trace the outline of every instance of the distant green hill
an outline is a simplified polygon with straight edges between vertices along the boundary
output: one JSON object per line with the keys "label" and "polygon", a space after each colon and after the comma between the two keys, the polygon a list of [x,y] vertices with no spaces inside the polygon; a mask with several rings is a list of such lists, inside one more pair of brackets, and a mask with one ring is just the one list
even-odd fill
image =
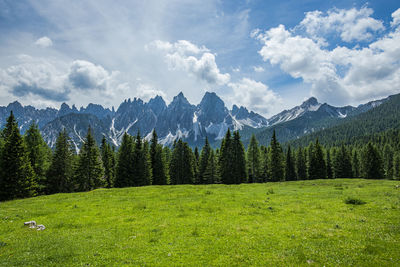
{"label": "distant green hill", "polygon": [[368,111],[355,116],[343,119],[338,122],[335,122],[335,125],[331,127],[302,137],[289,143],[295,146],[306,145],[318,138],[320,142],[325,145],[330,145],[334,146],[342,143],[349,144],[363,144],[367,142],[371,139],[385,138],[398,140],[398,138],[400,127],[400,95],[392,95],[388,100],[377,107]]}

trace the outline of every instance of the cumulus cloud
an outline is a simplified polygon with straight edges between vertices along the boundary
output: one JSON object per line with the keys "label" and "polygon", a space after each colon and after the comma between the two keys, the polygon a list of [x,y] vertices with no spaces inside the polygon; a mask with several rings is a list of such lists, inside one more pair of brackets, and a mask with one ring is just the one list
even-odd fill
{"label": "cumulus cloud", "polygon": [[312,38],[326,44],[324,37],[325,36],[334,32],[338,33],[343,41],[347,42],[368,40],[372,38],[374,33],[381,30],[384,30],[385,28],[382,22],[371,17],[374,11],[370,8],[364,7],[360,9],[353,8],[348,10],[335,8],[330,10],[325,14],[320,11],[316,11],[306,12],[305,17],[296,28],[299,29],[304,29],[307,34]]}
{"label": "cumulus cloud", "polygon": [[206,46],[199,47],[189,41],[181,40],[175,43],[164,42],[159,40],[155,40],[146,47],[147,50],[154,49],[159,50],[165,53],[164,56],[170,70],[182,70],[187,72],[198,79],[212,85],[226,85],[230,80],[230,74],[226,73],[225,74],[221,73],[216,63],[214,54],[210,53]]}
{"label": "cumulus cloud", "polygon": [[40,38],[35,42],[35,45],[39,46],[44,48],[52,46],[53,44],[52,40],[48,37],[46,36],[44,36]]}
{"label": "cumulus cloud", "polygon": [[[335,104],[348,104],[385,96],[399,91],[398,85],[400,80],[400,29],[390,32],[379,39],[362,48],[349,48],[342,46],[338,46],[334,49],[330,50],[319,40],[309,36],[298,34],[294,31],[288,30],[282,24],[263,33],[259,33],[256,37],[263,45],[259,53],[264,60],[274,65],[278,65],[281,69],[295,78],[301,78],[307,83],[311,84],[312,94],[325,101]],[[346,34],[344,38],[359,38],[357,34]],[[353,24],[352,22],[343,29]],[[313,36],[313,31],[308,33]],[[347,14],[343,11],[338,13]],[[357,12],[349,10],[353,13]],[[372,13],[360,10],[363,12]]]}
{"label": "cumulus cloud", "polygon": [[248,107],[255,111],[265,115],[269,114],[273,110],[282,103],[282,98],[274,92],[268,88],[268,86],[260,82],[258,82],[248,78],[242,78],[239,82],[235,83],[229,83],[228,86],[233,89],[233,93],[230,98],[231,102]]}
{"label": "cumulus cloud", "polygon": [[152,85],[146,84],[139,84],[137,87],[137,96],[142,99],[142,100],[147,101],[154,97],[158,95],[159,96],[163,97],[164,101],[166,98],[166,94],[163,92],[154,88]]}
{"label": "cumulus cloud", "polygon": [[394,27],[400,24],[400,8],[398,9],[394,12],[392,14],[392,19],[391,26]]}
{"label": "cumulus cloud", "polygon": [[254,71],[257,72],[263,72],[266,70],[261,66],[253,66]]}
{"label": "cumulus cloud", "polygon": [[35,58],[25,55],[17,56],[21,63],[9,67],[5,69],[0,69],[0,87],[15,97],[35,99],[35,96],[46,101],[61,102],[68,101],[73,96],[75,100],[84,97],[90,97],[91,94],[101,91],[102,95],[107,98],[112,97],[119,92],[129,89],[128,85],[120,82],[116,78],[117,72],[109,72],[101,66],[82,60],[76,60],[67,65],[63,68],[48,60],[39,58]]}

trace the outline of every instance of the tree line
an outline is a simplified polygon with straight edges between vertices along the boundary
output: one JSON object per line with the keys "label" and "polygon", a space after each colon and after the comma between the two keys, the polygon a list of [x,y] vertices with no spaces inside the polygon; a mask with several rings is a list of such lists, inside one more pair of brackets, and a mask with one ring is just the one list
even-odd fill
{"label": "tree line", "polygon": [[289,145],[284,146],[279,143],[274,132],[268,146],[260,146],[255,136],[251,137],[247,151],[241,141],[239,132],[227,130],[219,148],[213,149],[206,138],[205,143],[200,152],[197,147],[193,150],[188,144],[180,139],[174,141],[172,147],[164,146],[158,143],[158,138],[155,129],[149,142],[140,136],[139,131],[135,137],[124,132],[121,145],[118,150],[103,138],[100,146],[97,145],[90,126],[79,153],[74,150],[69,137],[65,129],[58,134],[54,150],[50,149],[44,141],[36,124],[32,123],[25,135],[21,135],[12,111],[0,136],[0,201],[53,193],[87,191],[102,187],[123,187],[155,185],[198,184],[212,184],[219,183],[226,184],[257,183],[314,179],[348,178],[389,179],[400,179],[400,152],[388,143],[382,148],[370,142],[362,147],[341,144],[335,147],[324,147],[317,139],[307,146],[294,149]]}

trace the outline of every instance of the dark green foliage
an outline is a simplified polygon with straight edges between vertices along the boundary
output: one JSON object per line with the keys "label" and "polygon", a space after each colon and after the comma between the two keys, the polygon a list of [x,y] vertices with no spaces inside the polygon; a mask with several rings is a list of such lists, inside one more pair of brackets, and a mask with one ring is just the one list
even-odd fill
{"label": "dark green foliage", "polygon": [[104,179],[106,183],[106,188],[110,188],[114,186],[115,172],[115,154],[113,150],[110,145],[106,141],[105,137],[103,135],[103,137],[100,149],[101,151],[101,155],[104,171]]}
{"label": "dark green foliage", "polygon": [[234,176],[234,163],[232,157],[233,159],[233,142],[231,134],[229,129],[228,129],[224,139],[222,140],[221,145],[219,156],[219,163],[221,182],[225,184],[233,184],[235,183]]}
{"label": "dark green foliage", "polygon": [[285,174],[285,180],[288,181],[292,181],[297,180],[295,168],[295,160],[290,146],[289,144],[286,155]]}
{"label": "dark green foliage", "polygon": [[360,178],[361,176],[360,167],[361,169],[360,164],[359,154],[356,149],[355,151],[354,149],[352,157],[352,163],[351,161],[352,167],[353,177],[356,178]]}
{"label": "dark green foliage", "polygon": [[261,174],[262,182],[266,182],[268,180],[269,176],[269,152],[267,147],[263,146],[261,146],[261,153],[260,151],[261,157]]}
{"label": "dark green foliage", "polygon": [[234,170],[233,171],[233,180],[235,184],[239,184],[247,181],[246,161],[245,150],[243,145],[240,139],[239,131],[235,131],[234,133],[232,145],[232,157]]}
{"label": "dark green foliage", "polygon": [[200,184],[204,184],[208,183],[207,179],[204,176],[204,172],[206,171],[210,156],[212,150],[209,144],[208,139],[206,136],[204,147],[202,148],[199,160],[198,175],[198,183]]}
{"label": "dark green foliage", "polygon": [[297,178],[298,180],[302,180],[307,179],[307,165],[305,152],[303,148],[301,147],[300,147],[297,152],[296,162],[297,174]]}
{"label": "dark green foliage", "polygon": [[309,149],[309,166],[308,173],[309,179],[322,179],[326,178],[326,165],[322,148],[317,138],[315,145],[310,146]]}
{"label": "dark green foliage", "polygon": [[384,178],[384,174],[382,158],[379,152],[376,148],[372,143],[368,143],[365,147],[363,153],[363,158],[362,162],[363,170],[363,177],[369,179],[380,179]]}
{"label": "dark green foliage", "polygon": [[77,191],[87,191],[95,189],[104,186],[105,182],[103,179],[104,171],[99,150],[94,138],[91,128],[89,126],[88,132],[78,156],[77,168],[75,172],[75,177],[76,187]]}
{"label": "dark green foliage", "polygon": [[191,149],[186,142],[183,142],[180,138],[175,144],[172,153],[170,163],[170,184],[190,184],[194,182],[193,153]]}
{"label": "dark green foliage", "polygon": [[383,150],[383,162],[385,177],[389,179],[393,178],[393,161],[394,153],[392,148],[390,144],[386,143]]}
{"label": "dark green foliage", "polygon": [[394,157],[393,162],[393,178],[396,179],[400,179],[400,152],[397,152]]}
{"label": "dark green foliage", "polygon": [[284,176],[283,153],[281,146],[277,140],[276,135],[274,130],[271,140],[270,147],[270,151],[269,172],[269,176],[271,181],[282,181],[284,180]]}
{"label": "dark green foliage", "polygon": [[143,143],[139,132],[138,132],[136,137],[135,139],[135,143],[133,153],[133,161],[130,163],[133,164],[133,186],[140,186],[149,185],[151,182],[151,172],[149,164],[149,154],[147,150],[146,145]]}
{"label": "dark green foliage", "polygon": [[247,152],[248,177],[248,181],[249,183],[258,182],[263,182],[263,178],[261,174],[261,169],[262,171],[261,164],[261,155],[257,140],[255,136],[256,135],[252,135],[249,146]]}
{"label": "dark green foliage", "polygon": [[31,166],[24,141],[19,131],[18,125],[14,117],[12,111],[3,130],[4,145],[2,150],[0,162],[1,166],[0,181],[0,201],[13,199],[16,198],[22,198],[34,196],[37,192],[37,183],[35,174]]}
{"label": "dark green foliage", "polygon": [[199,184],[200,177],[199,176],[199,167],[200,155],[198,149],[198,148],[196,145],[194,152],[193,162],[194,172],[194,182],[195,184]]}
{"label": "dark green foliage", "polygon": [[326,155],[326,174],[328,179],[332,179],[334,176],[333,171],[332,162],[330,154],[330,150],[328,149],[327,148]]}
{"label": "dark green foliage", "polygon": [[51,150],[44,141],[41,135],[36,123],[32,123],[26,133],[25,132],[24,140],[27,148],[28,156],[38,182],[38,194],[45,194],[46,178],[46,172],[48,169],[50,164]]}
{"label": "dark green foliage", "polygon": [[133,139],[130,135],[125,132],[122,138],[121,145],[118,152],[117,159],[116,173],[114,187],[126,187],[133,186],[135,177],[134,177],[133,154],[134,145],[133,143]]}
{"label": "dark green foliage", "polygon": [[366,204],[366,202],[360,199],[352,197],[347,197],[349,198],[346,198],[344,202],[347,204],[356,205],[361,205]]}
{"label": "dark green foliage", "polygon": [[163,185],[167,184],[167,179],[166,175],[165,162],[163,155],[163,151],[162,147],[159,143],[158,145],[158,140],[157,135],[155,129],[153,131],[150,147],[150,158],[152,174],[152,184],[159,185]]}
{"label": "dark green foliage", "polygon": [[334,169],[335,177],[338,178],[352,178],[353,176],[350,154],[344,145],[343,143],[336,153],[334,161]]}
{"label": "dark green foliage", "polygon": [[46,174],[46,193],[49,194],[69,192],[72,192],[74,188],[73,187],[74,152],[73,152],[69,137],[65,129],[61,132],[60,132],[57,138],[54,152],[52,158],[50,166]]}
{"label": "dark green foliage", "polygon": [[219,183],[219,179],[217,169],[217,162],[215,156],[215,154],[213,150],[211,150],[208,161],[206,169],[204,172],[203,177],[207,184]]}

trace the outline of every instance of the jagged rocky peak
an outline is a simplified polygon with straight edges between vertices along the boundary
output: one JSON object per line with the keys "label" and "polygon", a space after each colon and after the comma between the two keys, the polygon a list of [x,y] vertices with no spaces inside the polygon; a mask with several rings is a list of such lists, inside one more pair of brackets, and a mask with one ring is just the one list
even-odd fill
{"label": "jagged rocky peak", "polygon": [[222,99],[215,94],[217,93],[211,92],[206,92],[197,108],[197,113],[199,121],[205,123],[205,125],[207,125],[211,122],[215,123],[219,123],[223,121],[228,114],[228,111]]}
{"label": "jagged rocky peak", "polygon": [[15,101],[11,103],[7,106],[7,110],[10,111],[12,110],[14,114],[15,115],[19,115],[17,114],[23,113],[24,109],[22,105],[17,101]]}
{"label": "jagged rocky peak", "polygon": [[240,106],[240,108],[235,105],[233,105],[232,111],[232,115],[235,116],[236,119],[243,119],[248,118],[250,114],[246,107]]}
{"label": "jagged rocky peak", "polygon": [[182,92],[181,92],[176,96],[174,97],[172,102],[170,103],[168,107],[170,108],[174,108],[180,106],[192,106]]}
{"label": "jagged rocky peak", "polygon": [[305,108],[316,107],[321,105],[315,97],[310,97],[310,98],[302,103],[300,107]]}
{"label": "jagged rocky peak", "polygon": [[158,95],[153,98],[151,98],[147,104],[152,111],[157,115],[159,115],[162,111],[166,109],[166,104],[164,100],[161,96]]}

